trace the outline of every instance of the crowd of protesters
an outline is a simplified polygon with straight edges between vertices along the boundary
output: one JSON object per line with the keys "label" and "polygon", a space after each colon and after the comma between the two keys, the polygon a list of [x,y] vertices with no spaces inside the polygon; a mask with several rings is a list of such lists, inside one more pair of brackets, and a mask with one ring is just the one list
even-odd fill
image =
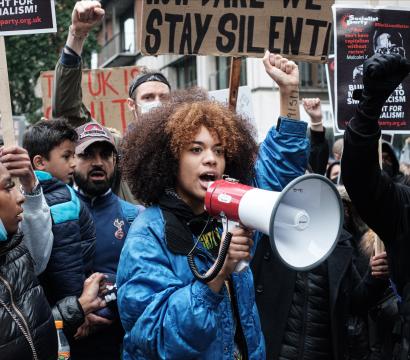
{"label": "crowd of protesters", "polygon": [[[409,252],[410,142],[406,142],[399,160],[389,144],[383,142],[378,160],[380,129],[377,121],[386,99],[409,73],[410,65],[401,54],[376,54],[363,64],[363,90],[355,94],[360,102],[343,138],[335,142],[331,153],[323,123],[320,99],[303,99],[301,104],[310,118],[310,127],[300,120],[299,105],[291,99],[299,98],[299,73],[297,63],[267,51],[262,61],[267,75],[279,86],[280,118],[272,120],[272,127],[261,144],[256,143],[255,130],[245,118],[209,98],[206,91],[198,88],[182,91],[174,90],[163,73],[151,70],[143,71],[129,86],[128,106],[134,120],[123,136],[93,120],[81,98],[82,49],[89,32],[99,24],[105,13],[98,1],[78,1],[74,8],[66,44],[56,65],[53,101],[53,119],[40,121],[26,129],[22,146],[0,147],[0,360],[57,360],[57,335],[54,320],[62,320],[72,359],[174,359],[385,360],[410,358],[410,268],[407,260]],[[211,274],[225,237],[221,220],[210,217],[203,208],[207,185],[226,174],[242,183],[266,190],[281,191],[289,182],[306,173],[325,174],[337,187],[343,202],[344,225],[328,258],[310,271],[297,271],[286,266],[272,249],[267,236],[241,226],[230,231],[231,239],[221,270],[207,283],[192,272],[187,257],[193,253],[200,272]],[[235,268],[244,259],[251,265],[239,273]],[[114,291],[114,300],[105,296]]]}

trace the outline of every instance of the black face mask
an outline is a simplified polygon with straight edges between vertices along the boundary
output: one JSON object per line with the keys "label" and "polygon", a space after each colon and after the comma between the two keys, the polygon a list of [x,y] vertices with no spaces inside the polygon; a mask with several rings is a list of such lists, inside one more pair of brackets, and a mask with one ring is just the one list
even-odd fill
{"label": "black face mask", "polygon": [[382,167],[383,171],[391,178],[395,177],[394,176],[394,170],[392,165],[387,164],[383,164]]}
{"label": "black face mask", "polygon": [[334,177],[336,178],[330,179],[335,185],[338,185],[338,177]]}

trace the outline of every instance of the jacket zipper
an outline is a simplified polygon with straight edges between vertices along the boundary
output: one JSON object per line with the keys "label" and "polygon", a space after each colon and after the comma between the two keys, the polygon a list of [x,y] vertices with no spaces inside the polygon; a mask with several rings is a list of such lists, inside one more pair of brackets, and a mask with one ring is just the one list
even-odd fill
{"label": "jacket zipper", "polygon": [[[9,307],[0,299],[0,303],[6,310],[12,318],[16,323],[22,332],[24,336],[28,342],[31,349],[34,360],[38,360],[37,352],[35,348],[33,339],[28,325],[23,315],[18,308],[14,301],[11,287],[9,283],[0,275],[0,280],[4,283],[9,292],[10,296],[11,306],[13,308],[15,313],[13,313]],[[23,324],[22,326],[21,321]]]}

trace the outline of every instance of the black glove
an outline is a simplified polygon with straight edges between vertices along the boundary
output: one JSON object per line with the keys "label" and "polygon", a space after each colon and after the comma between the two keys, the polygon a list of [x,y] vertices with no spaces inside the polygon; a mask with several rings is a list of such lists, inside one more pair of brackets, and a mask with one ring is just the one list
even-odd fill
{"label": "black glove", "polygon": [[378,120],[383,106],[391,94],[403,80],[407,76],[410,71],[410,62],[405,58],[399,54],[386,54],[384,55],[376,54],[365,61],[363,72],[363,83],[364,87],[361,93],[356,92],[353,97],[360,101],[358,106],[358,110],[368,117]]}

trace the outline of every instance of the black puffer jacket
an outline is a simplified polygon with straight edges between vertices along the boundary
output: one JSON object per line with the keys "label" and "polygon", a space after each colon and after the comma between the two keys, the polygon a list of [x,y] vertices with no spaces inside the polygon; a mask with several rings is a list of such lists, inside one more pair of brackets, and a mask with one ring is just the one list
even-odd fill
{"label": "black puffer jacket", "polygon": [[35,275],[31,256],[22,242],[22,235],[15,235],[4,245],[0,243],[0,360],[49,360],[55,360],[57,356],[57,337],[52,313],[42,289]]}
{"label": "black puffer jacket", "polygon": [[[346,231],[342,231],[337,245],[326,261],[329,298],[328,314],[330,321],[330,331],[332,356],[333,360],[345,359],[347,353],[346,344],[346,320],[350,310],[359,313],[367,310],[371,304],[381,296],[388,285],[387,281],[374,279],[369,275],[363,279],[359,274],[352,260],[353,249],[350,244],[351,236]],[[265,338],[267,359],[278,359],[283,344],[295,290],[295,286],[297,279],[297,272],[285,266],[276,253],[271,250],[269,239],[263,236],[257,247],[252,263],[256,294],[255,299],[258,307],[262,328]],[[308,319],[310,325],[316,322]],[[312,346],[317,349],[317,343]]]}
{"label": "black puffer jacket", "polygon": [[296,276],[295,287],[289,313],[287,324],[285,328],[279,360],[291,360],[295,359],[312,360],[328,360],[332,358],[330,320],[328,308],[330,308],[329,295],[329,289],[326,263],[323,263],[311,271],[303,272],[298,272]]}

